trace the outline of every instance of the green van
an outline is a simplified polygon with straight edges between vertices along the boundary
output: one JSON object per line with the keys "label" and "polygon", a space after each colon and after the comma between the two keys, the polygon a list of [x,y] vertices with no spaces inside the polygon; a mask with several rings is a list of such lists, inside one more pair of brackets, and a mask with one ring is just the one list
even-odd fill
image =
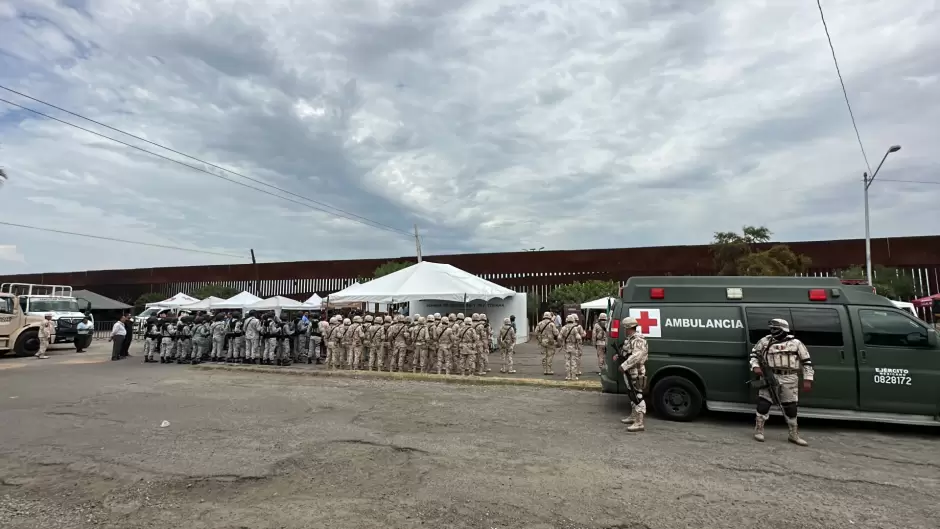
{"label": "green van", "polygon": [[800,415],[807,417],[940,426],[940,348],[936,330],[895,306],[888,299],[858,288],[846,288],[838,278],[752,277],[712,277],[636,277],[629,279],[613,309],[607,349],[607,371],[601,374],[604,392],[625,393],[625,385],[612,356],[620,350],[624,337],[619,322],[628,315],[635,318],[650,347],[647,374],[650,389],[646,399],[663,418],[679,421],[693,420],[705,409],[716,411],[754,413],[757,392],[749,386],[748,354],[755,343],[768,333],[768,321],[776,317],[789,321],[792,333],[808,347],[816,372],[812,391],[800,395]]}

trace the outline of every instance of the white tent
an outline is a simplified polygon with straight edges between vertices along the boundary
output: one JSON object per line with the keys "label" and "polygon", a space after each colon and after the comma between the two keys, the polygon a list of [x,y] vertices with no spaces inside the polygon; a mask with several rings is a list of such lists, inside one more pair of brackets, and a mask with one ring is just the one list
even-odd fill
{"label": "white tent", "polygon": [[309,310],[310,307],[305,304],[305,303],[281,296],[276,296],[262,300],[250,305],[246,306],[245,309],[250,310],[273,310],[277,311],[282,310]]}
{"label": "white tent", "polygon": [[199,299],[189,296],[181,292],[169,298],[159,302],[145,304],[147,308],[153,307],[158,308],[178,308],[182,306],[191,304],[199,301]]}
{"label": "white tent", "polygon": [[321,306],[323,301],[321,297],[315,293],[303,303],[310,309],[319,309]]}
{"label": "white tent", "polygon": [[602,310],[606,311],[608,307],[613,305],[617,298],[611,297],[604,297],[602,298],[587,302],[581,304],[580,308],[583,310]]}
{"label": "white tent", "polygon": [[242,309],[249,305],[259,302],[262,298],[256,296],[246,291],[242,291],[242,292],[225,300],[221,300],[210,305],[212,309]]}
{"label": "white tent", "polygon": [[225,300],[214,296],[210,296],[197,302],[186,305],[178,307],[183,310],[206,311],[210,309],[213,303],[221,302]]}
{"label": "white tent", "polygon": [[422,261],[409,267],[359,285],[353,285],[327,297],[330,302],[347,302],[398,303],[426,300],[435,300],[456,302],[499,299],[515,296],[514,291],[478,277],[450,265]]}

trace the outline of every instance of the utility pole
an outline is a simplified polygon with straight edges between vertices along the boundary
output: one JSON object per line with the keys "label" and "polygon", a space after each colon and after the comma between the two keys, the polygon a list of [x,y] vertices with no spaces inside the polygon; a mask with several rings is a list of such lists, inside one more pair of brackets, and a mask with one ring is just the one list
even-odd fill
{"label": "utility pole", "polygon": [[255,278],[255,295],[260,296],[260,286],[259,273],[254,251],[253,249],[250,249],[251,258],[253,266]]}
{"label": "utility pole", "polygon": [[869,198],[869,188],[889,154],[899,151],[902,147],[899,145],[892,145],[887,151],[879,164],[870,177],[867,173],[863,173],[864,195],[864,211],[865,233],[866,269],[866,274],[869,286],[873,286],[872,267],[870,225]]}
{"label": "utility pole", "polygon": [[418,263],[422,262],[422,255],[420,237],[418,232],[418,228],[416,222],[414,225],[414,232],[416,248],[416,254]]}

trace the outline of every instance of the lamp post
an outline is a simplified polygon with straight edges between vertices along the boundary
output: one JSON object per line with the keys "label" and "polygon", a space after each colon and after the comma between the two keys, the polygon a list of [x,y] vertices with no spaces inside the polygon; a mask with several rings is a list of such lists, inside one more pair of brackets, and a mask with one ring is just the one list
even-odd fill
{"label": "lamp post", "polygon": [[865,231],[866,257],[866,274],[869,285],[873,285],[872,271],[871,252],[870,222],[869,201],[869,188],[889,154],[899,151],[902,147],[899,145],[892,145],[887,151],[879,164],[871,176],[869,177],[867,173],[863,173],[864,193]]}

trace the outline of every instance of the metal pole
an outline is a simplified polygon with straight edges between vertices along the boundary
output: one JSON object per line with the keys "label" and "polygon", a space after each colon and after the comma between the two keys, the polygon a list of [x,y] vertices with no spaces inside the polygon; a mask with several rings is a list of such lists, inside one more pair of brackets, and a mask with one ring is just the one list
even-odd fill
{"label": "metal pole", "polygon": [[417,224],[414,224],[414,232],[416,248],[416,254],[418,263],[422,262],[422,258],[420,238],[419,236]]}
{"label": "metal pole", "polygon": [[865,231],[866,266],[866,274],[869,286],[873,285],[872,273],[871,250],[870,225],[869,196],[869,191],[870,181],[867,173],[863,173],[864,203]]}

